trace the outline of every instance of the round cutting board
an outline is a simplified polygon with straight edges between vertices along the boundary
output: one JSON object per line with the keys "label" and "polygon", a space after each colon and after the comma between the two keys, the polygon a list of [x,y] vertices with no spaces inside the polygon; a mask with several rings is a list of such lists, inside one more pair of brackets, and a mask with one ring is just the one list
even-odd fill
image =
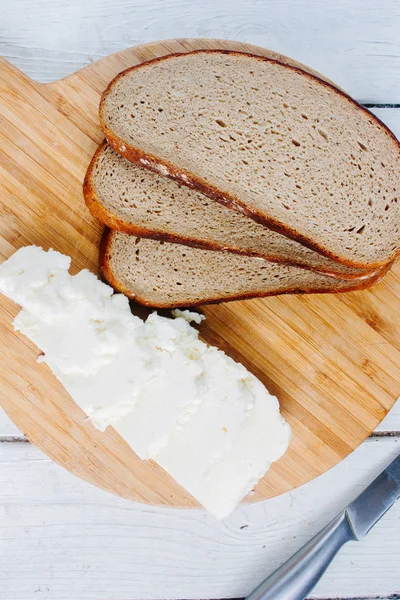
{"label": "round cutting board", "polygon": [[[208,306],[203,311],[207,318],[200,328],[201,338],[219,347],[254,373],[280,401],[283,413],[294,431],[291,446],[284,458],[274,465],[246,501],[252,502],[286,492],[326,471],[346,456],[369,435],[386,414],[400,394],[400,269],[397,263],[384,281],[369,290],[338,295],[286,296]],[[273,57],[293,64],[289,59],[260,48],[235,42],[201,39],[181,39],[142,45],[107,57],[60,81],[47,85],[35,83],[4,60],[0,61],[2,132],[0,147],[2,221],[0,250],[3,261],[22,245],[33,244],[54,248],[72,257],[72,272],[87,268],[97,273],[98,249],[102,226],[91,217],[83,203],[82,184],[86,168],[97,145],[102,139],[97,112],[100,94],[115,75],[125,68],[165,54],[203,48],[235,49]],[[11,323],[19,309],[13,302],[1,298],[1,359],[0,402],[10,417],[28,438],[57,462],[78,476],[106,490],[136,501],[172,506],[191,507],[198,504],[159,467],[151,461],[140,461],[123,440],[110,428],[105,433],[95,430],[45,365],[36,363],[40,351],[24,337],[13,331]]]}

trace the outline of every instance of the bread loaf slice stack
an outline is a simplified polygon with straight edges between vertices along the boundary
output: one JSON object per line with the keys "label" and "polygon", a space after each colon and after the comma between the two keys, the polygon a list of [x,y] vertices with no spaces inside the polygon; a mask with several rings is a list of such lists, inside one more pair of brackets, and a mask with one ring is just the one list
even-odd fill
{"label": "bread loaf slice stack", "polygon": [[187,54],[172,55],[128,69],[113,80],[101,98],[100,121],[108,142],[101,144],[88,169],[84,186],[85,200],[92,214],[113,230],[106,234],[101,257],[102,270],[108,282],[143,303],[155,306],[178,306],[287,292],[342,291],[364,287],[377,281],[400,251],[400,188],[399,181],[400,145],[394,136],[377,118],[334,87],[299,69],[253,55],[220,51],[199,51]]}

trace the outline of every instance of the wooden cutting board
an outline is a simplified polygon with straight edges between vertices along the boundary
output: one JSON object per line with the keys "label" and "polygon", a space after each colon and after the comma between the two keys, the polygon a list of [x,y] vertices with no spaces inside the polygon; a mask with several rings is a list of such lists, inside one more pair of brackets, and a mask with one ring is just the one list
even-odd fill
{"label": "wooden cutting board", "polygon": [[[200,329],[204,340],[221,348],[248,367],[280,400],[283,412],[293,428],[293,438],[289,451],[270,471],[247,500],[252,502],[288,491],[322,473],[340,461],[365,439],[384,417],[400,394],[400,271],[398,263],[387,278],[371,290],[339,295],[287,296],[209,306],[203,309],[207,319]],[[82,181],[91,156],[102,138],[97,113],[100,94],[112,78],[123,69],[154,57],[201,48],[239,49],[292,62],[285,58],[257,47],[228,41],[180,39],[138,46],[105,58],[60,81],[47,85],[35,83],[4,60],[0,61],[0,147],[1,259],[6,259],[21,245],[33,244],[54,248],[72,257],[73,273],[85,267],[97,272],[98,248],[102,226],[91,217],[82,200]],[[106,490],[140,502],[186,507],[198,504],[153,462],[141,462],[122,439],[111,429],[104,433],[98,431],[89,423],[45,365],[36,363],[39,350],[25,338],[14,332],[11,323],[18,310],[16,305],[2,297],[0,350],[2,363],[0,402],[10,417],[28,438],[57,462],[78,476]]]}

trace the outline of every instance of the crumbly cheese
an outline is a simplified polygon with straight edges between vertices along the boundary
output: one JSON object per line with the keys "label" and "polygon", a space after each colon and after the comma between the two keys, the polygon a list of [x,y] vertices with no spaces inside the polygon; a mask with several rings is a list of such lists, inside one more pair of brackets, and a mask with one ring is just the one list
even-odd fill
{"label": "crumbly cheese", "polygon": [[205,320],[205,316],[201,314],[190,311],[189,310],[173,309],[171,312],[175,318],[180,317],[184,318],[188,323],[194,322],[197,324],[201,324],[202,321]]}
{"label": "crumbly cheese", "polygon": [[97,279],[93,274],[85,270],[72,277],[68,272],[71,259],[55,251],[31,246],[22,248],[0,267],[0,290],[23,307],[14,322],[14,327],[33,341],[45,354],[38,360],[46,362],[73,398],[100,430],[112,425],[125,439],[141,459],[154,459],[215,516],[222,518],[228,515],[264,474],[272,462],[280,458],[286,449],[290,438],[290,428],[280,415],[278,402],[252,374],[215,347],[210,347],[199,340],[197,330],[190,325],[190,320],[200,324],[204,316],[186,311],[174,310],[175,319],[168,319],[152,313],[145,322],[131,314],[128,299]]}

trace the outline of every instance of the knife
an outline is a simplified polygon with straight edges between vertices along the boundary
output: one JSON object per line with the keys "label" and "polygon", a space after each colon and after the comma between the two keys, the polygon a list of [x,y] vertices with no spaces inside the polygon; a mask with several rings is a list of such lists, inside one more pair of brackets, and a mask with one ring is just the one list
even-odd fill
{"label": "knife", "polygon": [[372,528],[400,497],[400,454],[348,507],[314,537],[291,558],[274,572],[249,595],[245,600],[304,600],[312,590],[342,546],[349,541],[361,541]]}

